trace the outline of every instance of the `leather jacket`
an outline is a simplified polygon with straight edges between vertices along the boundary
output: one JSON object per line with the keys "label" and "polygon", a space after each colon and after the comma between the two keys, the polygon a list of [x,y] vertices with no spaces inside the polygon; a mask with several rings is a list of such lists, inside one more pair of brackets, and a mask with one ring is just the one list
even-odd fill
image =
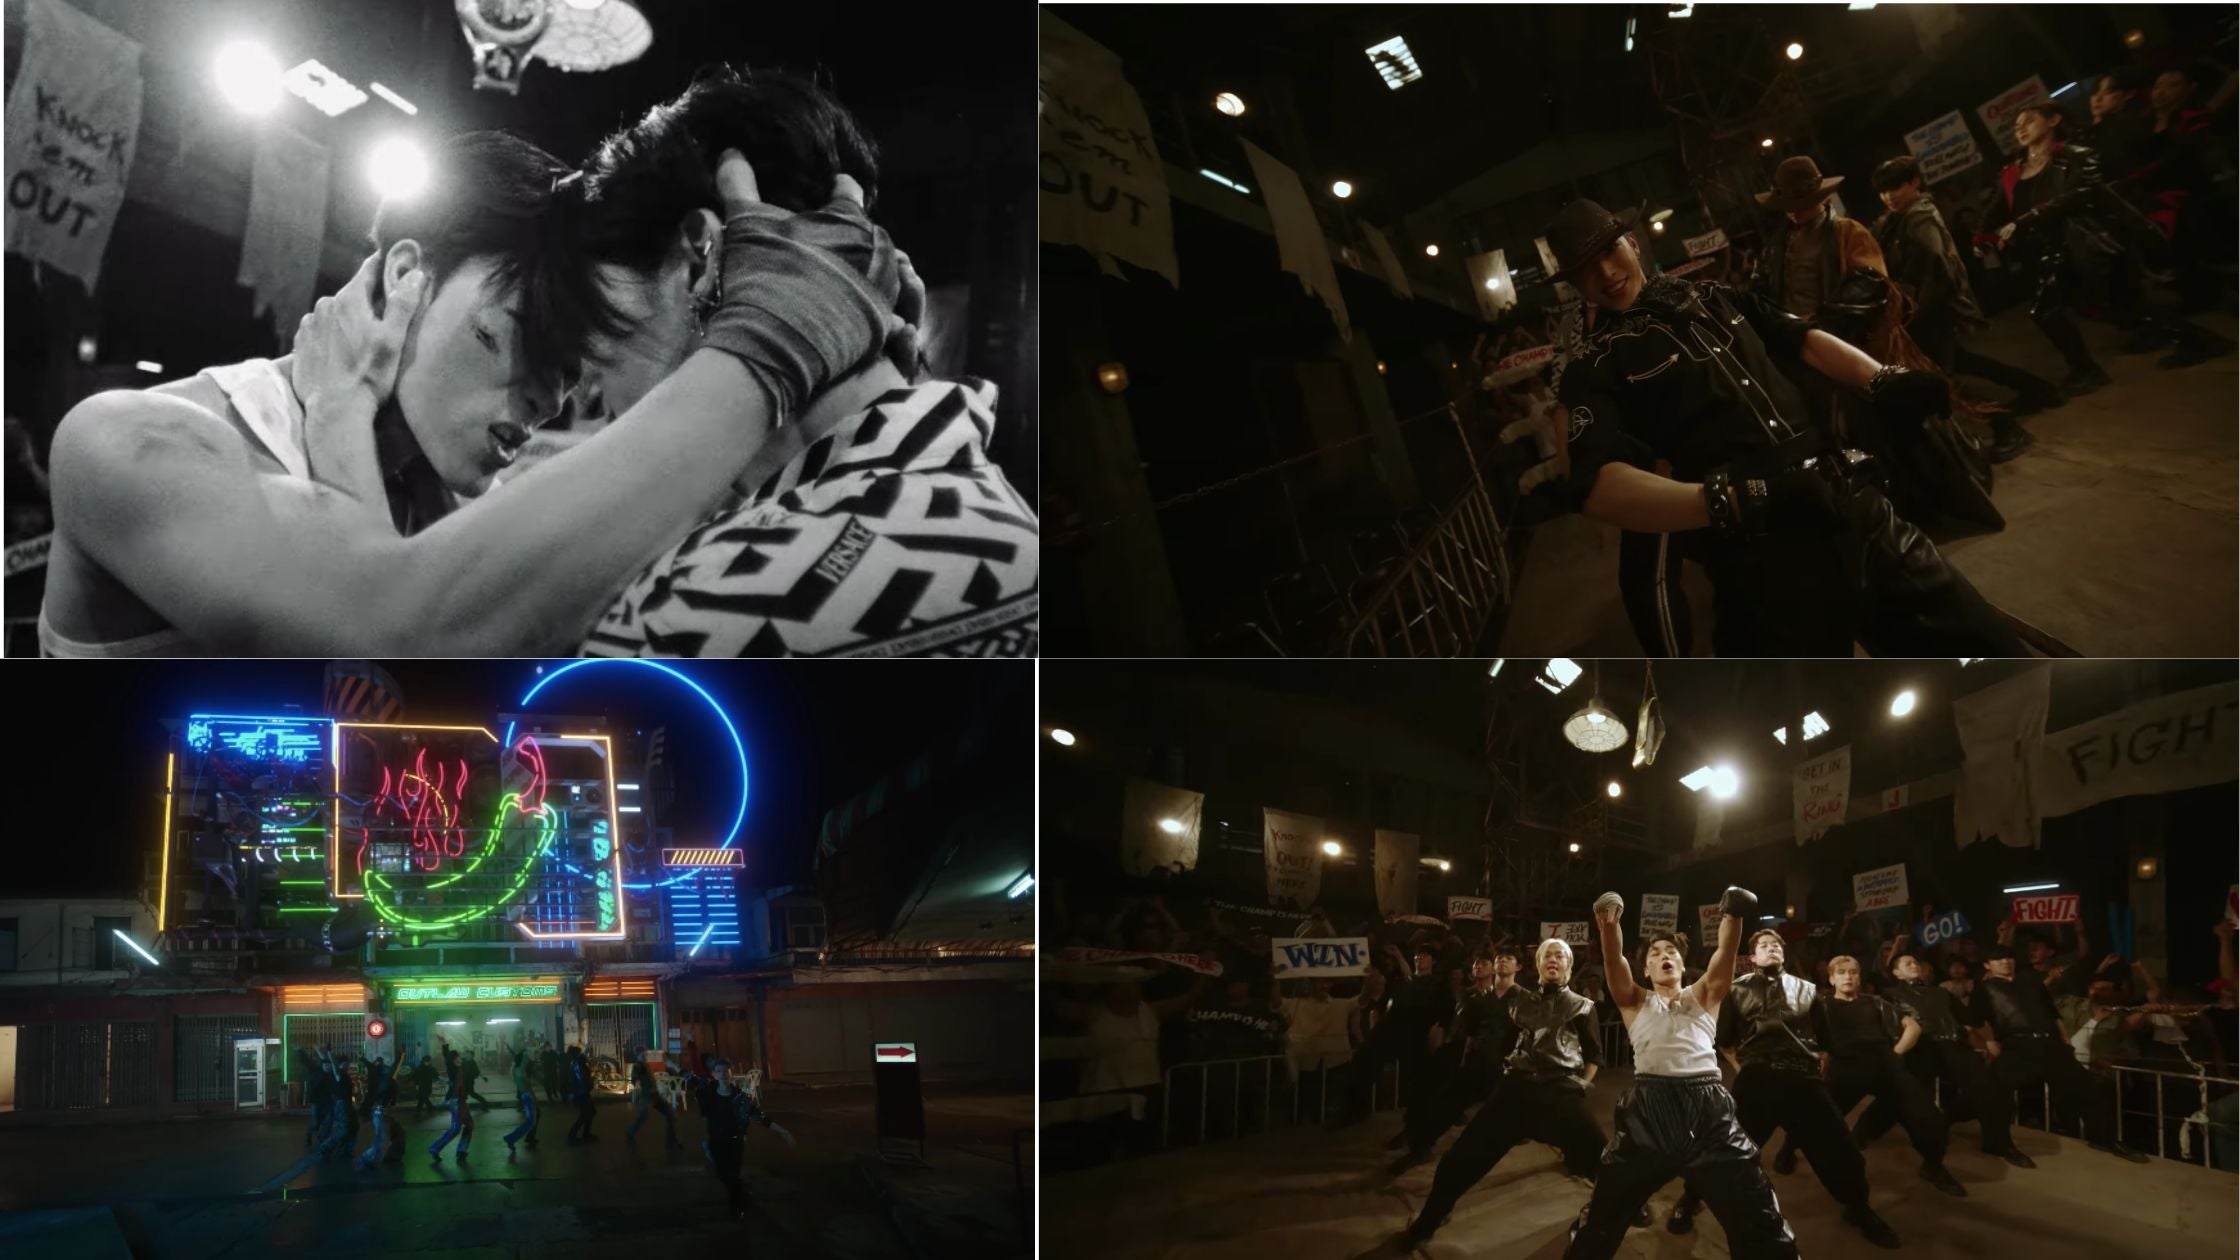
{"label": "leather jacket", "polygon": [[1583,1076],[1587,1064],[1600,1064],[1602,1057],[1593,1002],[1567,987],[1546,986],[1538,990],[1515,989],[1511,1016],[1518,1033],[1506,1064],[1508,1073],[1584,1089]]}
{"label": "leather jacket", "polygon": [[1736,978],[1720,1015],[1720,1044],[1734,1047],[1738,1064],[1818,1074],[1818,1056],[1824,1048],[1824,1025],[1815,1008],[1820,998],[1813,984],[1786,973],[1772,976],[1759,972]]}
{"label": "leather jacket", "polygon": [[1948,316],[1961,331],[1981,329],[1986,323],[1974,294],[1963,258],[1931,195],[1924,193],[1903,210],[1885,215],[1875,224],[1875,234],[1890,270],[1890,277],[1914,300],[1916,320]]}
{"label": "leather jacket", "polygon": [[2017,215],[2013,206],[2023,164],[2010,164],[2000,175],[2001,195],[1992,200],[1977,241],[1987,245],[1997,242],[1997,230],[2009,222],[2016,224],[2014,238],[2006,248],[2010,257],[2036,260],[2041,267],[2072,261],[2089,269],[2103,268],[2128,253],[2147,261],[2165,250],[2167,244],[2155,224],[2108,186],[2098,152],[2082,144],[2057,144],[2045,166],[2032,182],[2033,203]]}
{"label": "leather jacket", "polygon": [[1995,1039],[2003,1040],[2022,1035],[2060,1037],[2058,1014],[2041,976],[2026,969],[2019,969],[2014,979],[2008,981],[1987,975],[1977,985],[1972,1002],[1972,1014],[1980,1018],[1987,1017]]}
{"label": "leather jacket", "polygon": [[1915,1019],[1922,1027],[1924,1040],[1954,1040],[1963,1035],[1951,993],[1938,985],[1919,982],[1890,981],[1884,995],[1900,1010]]}

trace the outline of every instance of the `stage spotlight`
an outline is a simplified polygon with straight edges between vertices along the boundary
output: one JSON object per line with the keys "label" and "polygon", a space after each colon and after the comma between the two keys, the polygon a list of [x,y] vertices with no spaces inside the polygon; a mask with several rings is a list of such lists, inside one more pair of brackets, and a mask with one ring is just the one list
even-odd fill
{"label": "stage spotlight", "polygon": [[1801,43],[1791,42],[1785,50],[1788,59],[1794,61],[1801,59],[1804,53],[1804,47]]}
{"label": "stage spotlight", "polygon": [[1769,137],[1761,140],[1761,148],[1770,149],[1774,147],[1775,141]]}
{"label": "stage spotlight", "polygon": [[1611,781],[1607,786],[1606,791],[1608,796],[1613,799],[1621,798],[1623,792],[1621,784],[1616,781]]}
{"label": "stage spotlight", "polygon": [[1325,841],[1322,847],[1325,854],[1332,857],[1341,856],[1342,849],[1337,841]]}
{"label": "stage spotlight", "polygon": [[1246,111],[1245,104],[1237,94],[1230,92],[1222,92],[1215,99],[1215,106],[1220,113],[1232,117],[1242,116]]}
{"label": "stage spotlight", "polygon": [[1707,787],[1714,797],[1720,799],[1731,799],[1738,794],[1739,786],[1739,778],[1736,771],[1729,766],[1722,765],[1713,769]]}
{"label": "stage spotlight", "polygon": [[408,200],[423,192],[429,183],[430,170],[425,153],[416,142],[400,137],[380,141],[369,153],[366,170],[369,182],[383,199]]}
{"label": "stage spotlight", "polygon": [[1051,739],[1062,746],[1069,747],[1074,746],[1077,741],[1073,733],[1063,728],[1054,728],[1049,733]]}
{"label": "stage spotlight", "polygon": [[1161,831],[1170,835],[1180,835],[1186,828],[1181,821],[1169,818],[1161,820],[1158,825]]}
{"label": "stage spotlight", "polygon": [[278,106],[283,96],[282,70],[276,57],[262,44],[246,39],[225,44],[218,52],[215,61],[215,75],[219,91],[234,108],[245,114],[260,115],[268,113]]}
{"label": "stage spotlight", "polygon": [[1331,186],[1332,195],[1340,200],[1350,198],[1354,191],[1354,187],[1350,182],[1343,180],[1336,180]]}
{"label": "stage spotlight", "polygon": [[1893,699],[1890,706],[1890,714],[1894,717],[1905,717],[1913,711],[1917,698],[1916,693],[1910,688],[1897,694]]}
{"label": "stage spotlight", "polygon": [[1439,256],[1440,248],[1436,243],[1428,244],[1425,248],[1426,256],[1435,258]]}

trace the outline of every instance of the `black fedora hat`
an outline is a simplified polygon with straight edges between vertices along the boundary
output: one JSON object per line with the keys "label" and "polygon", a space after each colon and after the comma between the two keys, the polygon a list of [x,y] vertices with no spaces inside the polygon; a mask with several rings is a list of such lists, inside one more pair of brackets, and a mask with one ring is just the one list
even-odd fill
{"label": "black fedora hat", "polygon": [[1565,279],[1599,256],[1615,241],[1634,226],[1646,208],[1646,202],[1616,215],[1593,200],[1581,197],[1563,206],[1546,226],[1543,233],[1557,262],[1556,279]]}

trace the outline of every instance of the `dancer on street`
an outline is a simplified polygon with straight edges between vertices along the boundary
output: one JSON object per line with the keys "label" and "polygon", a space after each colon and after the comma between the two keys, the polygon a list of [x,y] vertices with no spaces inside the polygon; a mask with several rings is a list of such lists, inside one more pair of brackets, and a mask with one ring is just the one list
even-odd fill
{"label": "dancer on street", "polygon": [[1642,958],[1651,988],[1636,983],[1624,952],[1620,922],[1624,901],[1612,892],[1597,899],[1594,910],[1607,967],[1610,996],[1625,1023],[1634,1054],[1635,1082],[1619,1102],[1614,1120],[1616,1135],[1605,1151],[1592,1199],[1574,1227],[1566,1260],[1606,1260],[1617,1251],[1627,1223],[1645,1210],[1648,1197],[1676,1175],[1707,1201],[1726,1232],[1731,1253],[1740,1260],[1795,1260],[1797,1246],[1758,1160],[1759,1147],[1738,1121],[1736,1100],[1721,1082],[1714,1045],[1717,1020],[1728,998],[1742,923],[1755,918],[1756,896],[1734,886],[1723,893],[1717,947],[1702,978],[1683,988],[1685,949],[1671,933],[1653,935]]}
{"label": "dancer on street", "polygon": [[673,1110],[656,1086],[656,1082],[646,1062],[647,1051],[641,1047],[633,1058],[631,1076],[635,1116],[625,1132],[626,1143],[634,1145],[635,1134],[645,1123],[650,1113],[659,1113],[666,1125],[665,1148],[672,1150],[681,1148],[676,1132]]}
{"label": "dancer on street", "polygon": [[429,1149],[430,1160],[440,1167],[440,1151],[456,1136],[459,1140],[454,1161],[461,1164],[466,1161],[474,1125],[473,1115],[467,1099],[467,1088],[460,1054],[439,1038],[445,1066],[444,1074],[447,1084],[445,1100],[450,1112],[451,1125]]}
{"label": "dancer on street", "polygon": [[532,1052],[525,1035],[523,1040],[511,1050],[511,1076],[522,1118],[520,1124],[513,1130],[503,1136],[508,1152],[509,1161],[513,1159],[517,1142],[524,1142],[533,1151],[537,1146],[536,1133],[538,1114],[531,1090],[529,1074]]}
{"label": "dancer on street", "polygon": [[[1766,928],[1751,935],[1750,952],[1756,972],[1735,979],[1719,1017],[1719,1041],[1739,1066],[1732,1091],[1739,1121],[1752,1142],[1763,1145],[1776,1128],[1788,1129],[1812,1164],[1814,1173],[1843,1210],[1843,1219],[1879,1247],[1899,1248],[1898,1234],[1870,1207],[1865,1164],[1823,1076],[1829,1065],[1827,1016],[1813,984],[1784,972],[1785,948],[1778,932]],[[1673,1232],[1686,1232],[1703,1199],[1691,1185],[1668,1223]]]}
{"label": "dancer on street", "polygon": [[732,1215],[743,1215],[751,1199],[740,1176],[744,1140],[749,1124],[758,1122],[780,1135],[790,1145],[794,1144],[793,1134],[771,1120],[760,1104],[759,1071],[748,1071],[744,1089],[733,1084],[729,1059],[717,1056],[707,1062],[712,1075],[697,1086],[696,1106],[707,1122],[707,1137],[702,1147],[716,1176],[726,1190]]}
{"label": "dancer on street", "polygon": [[571,1100],[577,1105],[577,1118],[567,1131],[566,1140],[570,1145],[598,1140],[591,1127],[595,1118],[590,1063],[580,1047],[572,1045],[567,1048],[567,1074]]}

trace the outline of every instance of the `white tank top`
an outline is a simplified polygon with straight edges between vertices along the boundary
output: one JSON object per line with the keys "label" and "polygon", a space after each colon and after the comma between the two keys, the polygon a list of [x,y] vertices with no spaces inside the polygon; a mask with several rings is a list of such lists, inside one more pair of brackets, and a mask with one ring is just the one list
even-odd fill
{"label": "white tank top", "polygon": [[1666,999],[1652,989],[1644,989],[1642,1005],[1634,1014],[1628,1029],[1634,1056],[1634,1069],[1637,1075],[1674,1076],[1697,1076],[1719,1072],[1714,1044],[1716,1023],[1713,1013],[1702,1006],[1692,988],[1683,989],[1677,999]]}

